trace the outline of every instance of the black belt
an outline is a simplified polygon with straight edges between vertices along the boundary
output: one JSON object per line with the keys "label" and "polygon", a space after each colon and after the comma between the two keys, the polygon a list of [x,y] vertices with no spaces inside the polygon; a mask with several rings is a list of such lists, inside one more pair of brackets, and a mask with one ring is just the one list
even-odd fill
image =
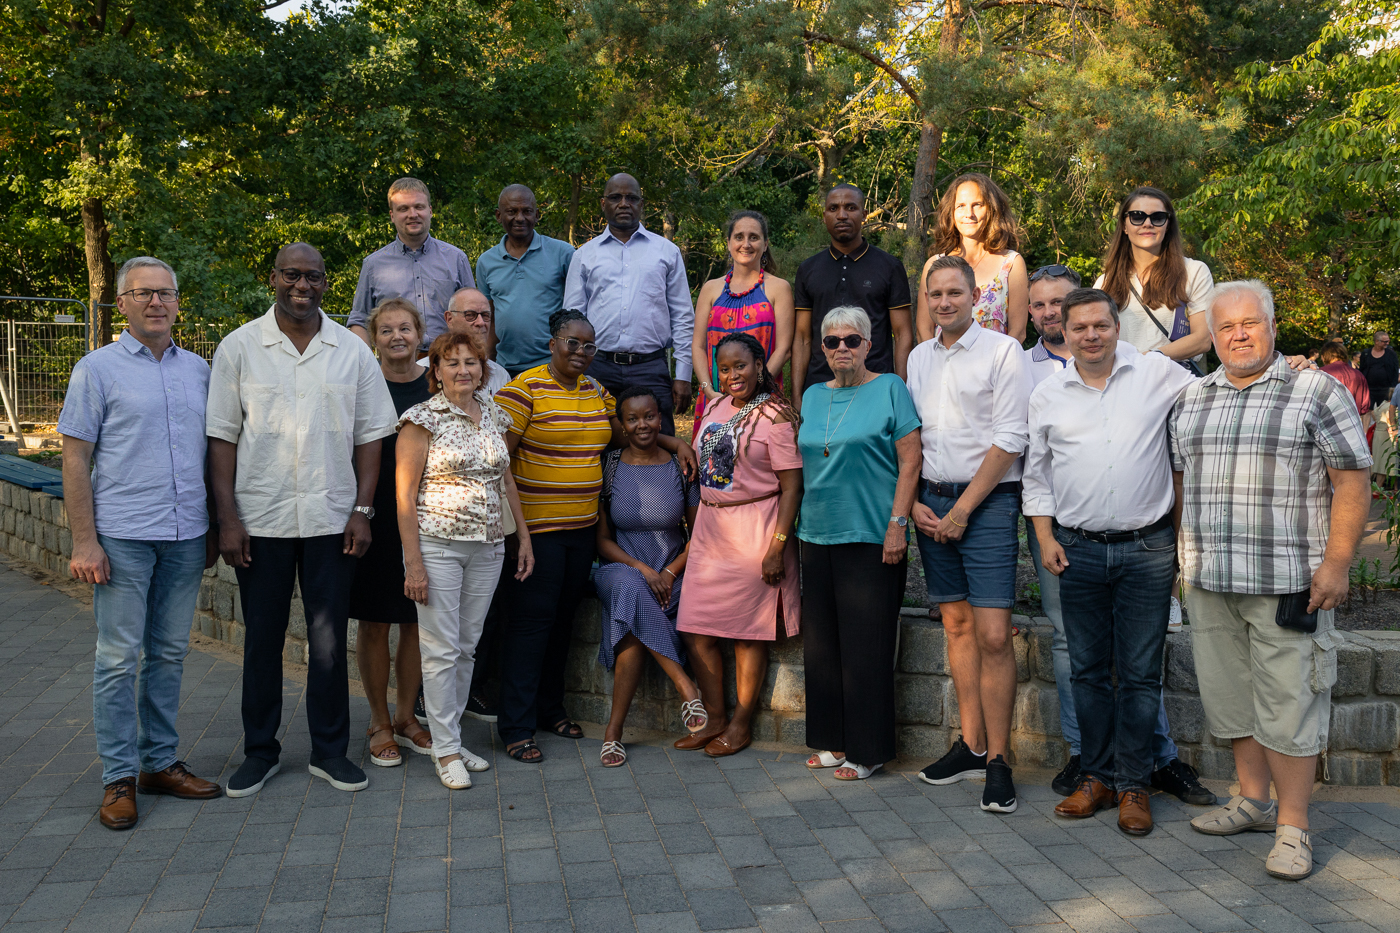
{"label": "black belt", "polygon": [[1096,532],[1055,524],[1060,528],[1087,540],[1105,544],[1122,543],[1135,540],[1173,526],[1170,512],[1148,526],[1133,531],[1113,532]]}
{"label": "black belt", "polygon": [[596,355],[598,358],[614,364],[623,366],[636,365],[664,358],[666,351],[665,347],[657,350],[646,353],[617,352],[599,350]]}
{"label": "black belt", "polygon": [[[929,494],[954,499],[958,498],[971,484],[967,483],[958,484],[933,482],[921,479],[920,484],[922,489]],[[1012,493],[1018,496],[1018,502],[1021,491],[1021,483],[1017,481],[999,483],[988,494],[1003,493]]]}

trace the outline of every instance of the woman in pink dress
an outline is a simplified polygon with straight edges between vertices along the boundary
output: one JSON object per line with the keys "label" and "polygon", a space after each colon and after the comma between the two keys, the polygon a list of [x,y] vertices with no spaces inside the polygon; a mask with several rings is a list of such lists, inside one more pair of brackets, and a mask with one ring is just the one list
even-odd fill
{"label": "woman in pink dress", "polygon": [[[712,758],[734,754],[751,744],[751,724],[767,669],[769,647],[781,622],[790,638],[800,628],[800,593],[796,541],[789,541],[801,497],[802,461],[795,438],[798,416],[774,382],[762,346],[749,334],[733,334],[722,339],[715,353],[720,386],[725,395],[711,404],[696,426],[694,443],[700,463],[701,504],[692,537],[676,627],[685,641],[709,720],[707,728],[674,744],[681,749],[703,748]],[[733,640],[737,704],[732,718],[726,719],[720,639]]]}

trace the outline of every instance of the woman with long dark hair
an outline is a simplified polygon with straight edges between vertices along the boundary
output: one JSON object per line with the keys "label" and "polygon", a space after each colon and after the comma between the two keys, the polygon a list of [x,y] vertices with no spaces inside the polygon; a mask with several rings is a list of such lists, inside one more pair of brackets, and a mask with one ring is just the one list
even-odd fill
{"label": "woman with long dark hair", "polygon": [[1130,192],[1118,210],[1117,224],[1103,262],[1104,272],[1093,284],[1110,295],[1120,308],[1120,339],[1144,353],[1157,350],[1178,361],[1192,360],[1205,352],[1211,341],[1205,314],[1214,285],[1210,270],[1204,263],[1185,257],[1176,211],[1169,196],[1158,188],[1143,185]]}

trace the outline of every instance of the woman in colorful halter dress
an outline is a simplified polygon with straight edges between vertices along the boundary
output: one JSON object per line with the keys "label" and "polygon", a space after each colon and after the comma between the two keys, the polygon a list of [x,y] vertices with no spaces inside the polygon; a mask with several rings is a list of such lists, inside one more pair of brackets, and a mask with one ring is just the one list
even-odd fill
{"label": "woman in colorful halter dress", "polygon": [[[920,280],[926,280],[929,263],[943,255],[959,255],[974,269],[979,292],[974,308],[974,318],[981,326],[1025,341],[1028,316],[1028,277],[1024,259],[1016,250],[1020,231],[1006,195],[992,179],[980,173],[970,173],[958,177],[949,185],[939,204],[934,237],[934,253],[924,267]],[[928,310],[926,293],[922,283],[917,298],[916,326],[920,343],[935,336],[936,326]]]}
{"label": "woman in colorful halter dress", "polygon": [[776,383],[781,385],[781,372],[791,353],[795,321],[791,284],[775,275],[775,263],[770,252],[767,219],[760,212],[743,210],[732,213],[726,225],[725,238],[732,265],[726,276],[706,281],[698,296],[693,352],[699,386],[695,415],[698,420],[708,405],[725,396],[719,387],[714,350],[725,336],[735,333],[747,333],[756,338],[768,356],[767,366]]}

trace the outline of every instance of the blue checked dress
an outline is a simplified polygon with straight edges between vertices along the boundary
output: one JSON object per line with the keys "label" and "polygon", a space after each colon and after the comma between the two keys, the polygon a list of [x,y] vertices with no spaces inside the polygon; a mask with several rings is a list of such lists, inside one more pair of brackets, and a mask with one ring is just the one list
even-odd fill
{"label": "blue checked dress", "polygon": [[[608,518],[618,545],[629,555],[658,571],[672,561],[686,545],[684,523],[687,506],[699,507],[699,486],[686,482],[674,460],[658,465],[630,465],[619,460],[606,504]],[[612,670],[615,645],[630,632],[647,648],[683,665],[685,654],[674,625],[683,581],[675,580],[669,605],[663,609],[638,570],[621,563],[604,563],[593,573],[596,590],[603,607],[605,635],[599,649],[599,661]]]}

